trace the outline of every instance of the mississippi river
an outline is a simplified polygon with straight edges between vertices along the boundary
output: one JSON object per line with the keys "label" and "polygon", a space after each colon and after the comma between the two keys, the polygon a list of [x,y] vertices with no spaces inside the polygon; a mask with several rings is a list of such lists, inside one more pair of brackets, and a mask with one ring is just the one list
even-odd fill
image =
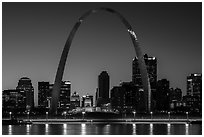
{"label": "mississippi river", "polygon": [[2,125],[2,134],[5,135],[202,135],[202,124],[140,124],[134,123],[130,124],[96,124],[92,123],[87,124],[84,123],[80,124],[43,124],[21,125]]}

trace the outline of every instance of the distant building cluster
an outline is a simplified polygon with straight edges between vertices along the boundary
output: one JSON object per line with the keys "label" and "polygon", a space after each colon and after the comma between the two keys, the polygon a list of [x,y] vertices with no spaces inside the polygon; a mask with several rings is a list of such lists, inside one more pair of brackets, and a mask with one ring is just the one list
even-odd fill
{"label": "distant building cluster", "polygon": [[[95,99],[95,104],[93,100],[93,95],[89,95],[87,94],[80,96],[76,91],[71,94],[71,81],[62,81],[58,104],[58,113],[71,112],[75,113],[83,111],[111,111],[121,113],[130,113],[134,112],[141,113],[145,113],[144,100],[144,92],[141,78],[141,74],[139,68],[138,59],[134,58],[132,62],[132,81],[128,82],[121,82],[118,86],[113,86],[110,90],[110,77],[107,71],[103,71],[99,74],[98,79],[98,86],[96,90]],[[172,112],[175,113],[183,113],[187,112],[202,114],[202,75],[197,73],[190,74],[186,79],[187,93],[186,95],[182,96],[182,91],[178,88],[171,88],[170,83],[167,79],[163,79],[157,80],[157,57],[150,57],[146,54],[144,55],[145,65],[146,63],[151,89],[151,107],[153,112],[160,113]],[[7,114],[12,111],[13,113],[20,114],[25,114],[28,112],[44,113],[49,110],[51,103],[53,84],[51,84],[48,82],[38,82],[38,106],[34,108],[34,89],[30,79],[26,77],[22,77],[19,81],[16,89],[12,89],[4,90],[2,96],[3,100],[2,104],[3,110],[3,115]]]}
{"label": "distant building cluster", "polygon": [[19,113],[19,114],[24,112],[25,110],[29,111],[34,108],[34,89],[33,87],[30,79],[26,77],[24,77],[20,79],[16,88],[17,89],[4,90],[3,93],[2,97],[3,99],[2,104],[3,112],[11,111],[15,111]]}

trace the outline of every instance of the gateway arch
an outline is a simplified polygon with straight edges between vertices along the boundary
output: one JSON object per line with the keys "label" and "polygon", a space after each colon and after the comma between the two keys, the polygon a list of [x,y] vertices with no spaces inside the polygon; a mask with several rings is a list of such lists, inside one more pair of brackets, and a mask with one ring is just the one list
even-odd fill
{"label": "gateway arch", "polygon": [[99,8],[90,10],[82,15],[75,24],[70,33],[66,41],[60,60],[57,71],[53,88],[52,93],[51,105],[50,109],[50,113],[53,115],[57,113],[57,106],[58,104],[60,91],[62,78],[63,76],[65,66],[69,50],[73,39],[77,30],[84,20],[91,14],[101,11],[105,11],[115,15],[120,19],[125,26],[127,31],[129,34],[131,38],[136,54],[136,56],[138,59],[139,68],[141,73],[142,81],[144,92],[144,99],[145,105],[144,103],[145,109],[148,112],[152,111],[151,110],[151,92],[149,80],[147,71],[142,51],[139,44],[136,34],[129,23],[121,14],[114,10],[109,8],[107,8],[101,7],[103,8]]}

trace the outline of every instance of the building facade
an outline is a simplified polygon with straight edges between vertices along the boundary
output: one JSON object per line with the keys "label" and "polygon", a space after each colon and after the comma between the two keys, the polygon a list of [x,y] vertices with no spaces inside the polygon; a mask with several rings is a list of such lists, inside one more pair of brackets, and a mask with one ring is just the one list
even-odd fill
{"label": "building facade", "polygon": [[23,101],[23,97],[20,93],[19,90],[14,89],[10,89],[8,90],[4,90],[2,96],[2,106],[3,110],[7,110],[12,111],[15,109],[19,109],[20,108],[22,104],[21,102]]}
{"label": "building facade", "polygon": [[96,95],[97,93],[97,102],[96,100],[97,104],[95,105],[100,106],[104,104],[109,103],[109,87],[110,79],[108,73],[106,71],[102,71],[98,77],[98,89]]}
{"label": "building facade", "polygon": [[187,76],[187,95],[194,96],[198,96],[200,99],[202,96],[202,75],[197,73],[193,73],[195,74],[189,74],[191,75]]}
{"label": "building facade", "polygon": [[[61,84],[60,94],[59,97],[58,106],[57,108],[62,110],[66,110],[70,108],[70,103],[71,87],[71,82],[69,81],[62,81]],[[48,103],[47,105],[49,106],[50,109],[51,99],[51,93],[53,89],[53,84],[50,84],[49,87],[50,93],[48,99],[47,97]]]}
{"label": "building facade", "polygon": [[175,101],[181,101],[182,99],[182,93],[181,89],[177,88],[176,89],[170,88],[169,93],[169,98],[170,102]]}
{"label": "building facade", "polygon": [[202,75],[198,73],[194,73],[187,76],[187,94],[184,98],[184,101],[186,101],[186,104],[189,109],[189,111],[200,113],[202,112]]}
{"label": "building facade", "polygon": [[70,105],[70,99],[71,89],[71,85],[70,81],[62,81],[61,90],[60,91],[59,104],[59,108],[65,109],[69,109]]}
{"label": "building facade", "polygon": [[27,109],[28,110],[32,109],[34,106],[34,89],[33,87],[30,79],[26,77],[24,77],[20,79],[18,83],[18,87],[17,85],[16,90],[20,90],[19,91],[23,98],[20,104],[20,107],[23,108]]}
{"label": "building facade", "polygon": [[131,82],[124,82],[117,86],[113,87],[111,90],[111,103],[112,109],[116,110],[120,112],[126,112],[126,113],[134,111],[141,112],[143,112],[144,111],[143,92],[139,91],[139,88]]}
{"label": "building facade", "polygon": [[[148,97],[149,102],[151,102],[151,108],[154,109],[155,109],[155,103],[156,98],[155,98],[157,82],[157,61],[156,57],[150,57],[146,54],[145,53],[144,58],[146,66],[149,79],[151,88],[151,93],[147,93],[152,97]],[[142,83],[142,78],[139,67],[138,59],[135,57],[132,62],[132,82],[138,87],[140,91],[144,91]]]}
{"label": "building facade", "polygon": [[[148,74],[151,87],[151,90],[156,90],[157,76],[157,61],[156,57],[150,57],[146,54],[145,53],[144,58],[147,69]],[[133,59],[132,66],[132,82],[140,88],[143,88],[142,84],[142,80],[141,75],[139,68],[138,60],[136,57]]]}
{"label": "building facade", "polygon": [[156,95],[155,100],[156,98],[156,110],[161,112],[162,111],[169,111],[169,88],[170,82],[166,79],[160,79],[162,80],[158,80],[157,84]]}
{"label": "building facade", "polygon": [[38,107],[43,108],[49,107],[48,106],[48,98],[50,95],[50,91],[49,87],[50,83],[48,82],[38,82]]}
{"label": "building facade", "polygon": [[70,102],[70,108],[73,109],[77,109],[75,108],[80,107],[80,97],[78,93],[76,92],[75,92],[71,95]]}
{"label": "building facade", "polygon": [[82,101],[81,106],[84,107],[93,107],[93,96],[91,95],[87,95],[89,94],[82,96]]}

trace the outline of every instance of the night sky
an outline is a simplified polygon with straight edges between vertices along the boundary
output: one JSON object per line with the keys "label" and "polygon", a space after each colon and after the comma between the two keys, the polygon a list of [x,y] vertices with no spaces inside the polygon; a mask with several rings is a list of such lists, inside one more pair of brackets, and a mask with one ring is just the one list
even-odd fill
{"label": "night sky", "polygon": [[[137,35],[144,54],[146,53],[150,56],[155,56],[158,61],[158,79],[167,78],[170,82],[170,86],[174,88],[178,87],[182,89],[184,96],[186,93],[186,77],[191,73],[202,73],[202,3],[140,3],[136,2],[132,3],[92,3],[88,2],[84,3],[13,3],[2,3],[2,90],[16,88],[19,79],[25,76],[31,78],[35,91],[35,102],[37,93],[37,81],[48,81],[53,84],[62,51],[69,33],[77,20],[83,13],[93,8],[102,7],[108,7],[114,9],[119,12],[129,21]],[[70,80],[72,84],[71,87],[71,92],[77,91],[81,96],[88,93],[95,96],[95,92],[98,85],[98,75],[104,70],[108,72],[110,77],[110,88],[119,85],[120,81],[132,81],[132,59],[136,56],[130,37],[121,21],[115,16],[109,13],[103,11],[91,15],[86,19],[80,27],[73,40],[68,57],[63,78],[63,80]]]}

